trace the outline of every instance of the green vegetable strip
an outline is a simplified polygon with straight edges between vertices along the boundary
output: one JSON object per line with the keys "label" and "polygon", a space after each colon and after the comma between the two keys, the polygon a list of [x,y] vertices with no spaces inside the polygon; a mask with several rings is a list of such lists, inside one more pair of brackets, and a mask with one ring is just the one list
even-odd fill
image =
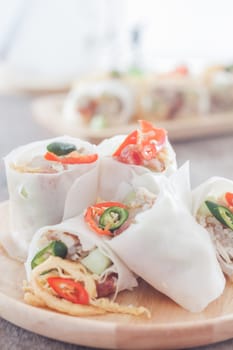
{"label": "green vegetable strip", "polygon": [[63,242],[59,241],[53,241],[47,246],[41,250],[36,254],[31,262],[31,268],[33,269],[37,266],[44,262],[50,255],[57,256],[64,258],[66,257],[68,251],[67,247]]}
{"label": "green vegetable strip", "polygon": [[53,153],[58,156],[64,156],[76,150],[77,150],[76,146],[73,144],[61,142],[52,142],[54,143],[50,143],[47,147],[47,150],[52,153]]}

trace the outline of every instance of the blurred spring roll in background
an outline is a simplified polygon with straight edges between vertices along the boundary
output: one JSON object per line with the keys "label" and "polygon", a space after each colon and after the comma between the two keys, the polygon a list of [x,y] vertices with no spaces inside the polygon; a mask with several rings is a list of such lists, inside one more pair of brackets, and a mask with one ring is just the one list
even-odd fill
{"label": "blurred spring roll in background", "polygon": [[61,222],[63,217],[66,198],[74,185],[82,176],[83,186],[89,186],[94,193],[97,187],[98,167],[98,157],[94,146],[78,139],[64,136],[56,138],[32,143],[18,148],[10,153],[5,159],[6,172],[9,194],[10,220],[10,235],[3,237],[3,244],[10,255],[21,260],[26,259],[28,246],[35,231],[39,228],[49,224],[55,224]]}
{"label": "blurred spring roll in background", "polygon": [[151,75],[146,79],[145,79],[139,99],[140,103],[140,113],[146,119],[151,121],[164,120],[171,120],[183,118],[188,118],[196,116],[206,112],[206,108],[208,105],[208,97],[204,89],[199,81],[189,74],[188,68],[184,66],[180,66],[173,71],[158,75]]}
{"label": "blurred spring roll in background", "polygon": [[92,79],[81,81],[77,84],[76,84],[67,97],[64,103],[63,114],[65,120],[73,122],[83,127],[88,127],[94,129],[101,129],[103,128],[124,125],[132,122],[136,112],[136,101],[134,91],[130,86],[130,84],[120,77],[107,76],[99,79]]}
{"label": "blurred spring roll in background", "polygon": [[101,144],[97,146],[98,154],[102,157],[110,157],[114,160],[129,165],[137,171],[141,171],[135,167],[142,167],[146,170],[152,171],[156,173],[162,173],[168,175],[175,171],[177,168],[175,152],[169,143],[166,130],[154,127],[150,122],[143,120],[139,120],[140,128],[133,131],[127,136],[121,135],[105,140]]}
{"label": "blurred spring roll in background", "polygon": [[[188,184],[187,177],[188,175],[187,168],[177,172],[171,178],[161,177],[156,177],[151,173],[140,175],[133,174],[131,180],[127,179],[115,187],[115,194],[110,201],[109,194],[109,184],[105,187],[103,182],[99,193],[100,199],[88,207],[84,214],[84,219],[88,227],[98,235],[102,237],[111,248],[124,262],[129,269],[141,277],[156,289],[168,296],[187,310],[194,312],[200,312],[211,302],[220,296],[225,286],[225,280],[217,260],[214,248],[208,234],[195,220],[192,216],[184,193],[180,194],[180,183]],[[190,189],[186,187],[186,197],[190,196]],[[114,186],[117,181],[112,181]]]}
{"label": "blurred spring roll in background", "polygon": [[25,300],[30,304],[37,306],[46,306],[61,312],[76,316],[83,316],[107,313],[108,312],[138,315],[144,314],[149,316],[149,311],[142,307],[137,307],[117,304],[114,300],[119,292],[126,289],[131,289],[137,286],[136,278],[112,252],[100,238],[88,229],[82,219],[78,218],[74,218],[55,226],[50,226],[40,229],[34,237],[30,246],[28,259],[25,265],[26,267],[28,282],[24,287],[25,291]]}
{"label": "blurred spring roll in background", "polygon": [[233,277],[233,182],[227,179],[218,177],[213,177],[202,184],[193,191],[193,213],[198,222],[208,231],[216,250],[217,257],[224,273],[229,276],[232,281]]}
{"label": "blurred spring roll in background", "polygon": [[216,65],[214,66],[210,66],[203,72],[202,81],[203,85],[207,89],[208,93],[208,111],[210,114],[227,113],[232,112],[233,108],[233,65]]}

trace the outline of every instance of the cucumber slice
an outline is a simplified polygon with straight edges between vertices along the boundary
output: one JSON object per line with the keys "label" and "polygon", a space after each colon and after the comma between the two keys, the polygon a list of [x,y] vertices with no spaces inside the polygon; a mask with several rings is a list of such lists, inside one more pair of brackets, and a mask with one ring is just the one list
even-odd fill
{"label": "cucumber slice", "polygon": [[20,191],[20,195],[25,199],[29,198],[28,197],[28,194],[25,187],[23,186]]}
{"label": "cucumber slice", "polygon": [[99,130],[103,129],[107,127],[106,118],[104,116],[100,115],[95,115],[92,119],[90,123],[90,127],[93,129],[95,129]]}
{"label": "cucumber slice", "polygon": [[97,248],[96,249],[90,252],[88,256],[81,260],[81,263],[89,270],[93,273],[99,275],[103,273],[108,267],[112,265],[112,261],[106,256]]}

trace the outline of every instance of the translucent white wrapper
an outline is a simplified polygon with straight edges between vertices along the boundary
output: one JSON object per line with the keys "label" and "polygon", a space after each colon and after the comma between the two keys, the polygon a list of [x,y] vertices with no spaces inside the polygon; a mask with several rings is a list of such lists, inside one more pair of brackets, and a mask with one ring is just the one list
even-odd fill
{"label": "translucent white wrapper", "polygon": [[109,248],[101,238],[96,235],[88,229],[83,220],[83,216],[80,216],[63,222],[60,224],[53,226],[49,226],[42,228],[36,232],[30,245],[29,250],[29,254],[27,260],[25,264],[28,282],[30,280],[31,266],[31,262],[34,257],[43,247],[39,243],[42,236],[44,234],[49,230],[53,230],[70,233],[78,237],[84,250],[91,250],[97,247],[102,251],[102,253],[109,257],[113,264],[108,269],[109,273],[118,273],[117,287],[116,294],[121,291],[127,289],[131,289],[137,286],[137,281],[135,275],[128,270],[128,269],[120,260]]}
{"label": "translucent white wrapper", "polygon": [[[36,142],[20,147],[10,153],[5,159],[6,174],[7,178],[9,195],[10,217],[10,235],[5,236],[2,243],[11,256],[24,261],[27,255],[28,246],[36,230],[39,228],[49,224],[56,224],[62,221],[63,216],[66,204],[66,197],[69,201],[70,196],[77,193],[71,189],[77,187],[76,183],[82,179],[82,186],[88,188],[95,194],[97,186],[98,170],[99,160],[93,163],[87,164],[70,165],[68,169],[55,173],[27,173],[18,171],[11,167],[11,165],[23,164],[31,160],[35,156],[45,154],[47,145],[55,141],[67,142],[75,144],[78,148],[83,147],[87,153],[96,153],[96,148],[90,144],[75,138],[65,136]],[[26,196],[22,194],[22,190],[26,192]],[[79,201],[78,195],[75,201]],[[85,205],[85,199],[82,204]]]}
{"label": "translucent white wrapper", "polygon": [[[122,233],[111,240],[107,239],[105,241],[109,246],[123,261],[130,270],[144,279],[156,289],[165,294],[186,309],[195,312],[200,312],[212,301],[221,295],[225,285],[225,279],[218,264],[213,246],[207,233],[195,220],[191,214],[191,207],[190,203],[191,195],[189,179],[189,168],[187,163],[169,178],[155,175],[151,172],[145,171],[143,167],[131,167],[107,157],[101,160],[101,166],[98,190],[98,199],[105,201],[123,201],[129,193],[139,187],[143,187],[158,196],[152,208],[137,215],[134,222]],[[94,201],[88,205],[94,205]]]}
{"label": "translucent white wrapper", "polygon": [[[156,289],[165,294],[187,310],[194,312],[200,312],[212,301],[219,297],[223,291],[225,284],[225,279],[218,264],[213,246],[209,236],[205,230],[199,225],[195,221],[190,212],[187,205],[188,201],[183,202],[184,194],[180,195],[179,188],[175,186],[176,180],[172,181],[164,177],[153,177],[150,173],[137,178],[133,182],[134,186],[143,186],[158,196],[152,208],[141,213],[136,216],[135,221],[123,233],[108,241],[108,244],[112,249],[124,262],[130,269],[144,279]],[[180,176],[186,176],[182,170]],[[178,173],[174,176],[179,177]]]}
{"label": "translucent white wrapper", "polygon": [[[233,192],[233,181],[225,178],[219,177],[212,177],[203,183],[199,186],[193,191],[192,200],[192,209],[194,217],[196,217],[198,211],[201,206],[205,201],[205,200],[209,199],[215,201],[211,198],[219,198],[227,192]],[[228,260],[232,262],[227,262],[223,257],[224,255],[228,255],[227,249],[233,249],[233,230],[230,236],[229,232],[226,246],[222,241],[221,243],[221,234],[219,237],[213,236],[212,239],[215,245],[216,251],[217,256],[223,270],[233,280],[233,262],[230,255]],[[231,231],[230,228],[226,230]]]}
{"label": "translucent white wrapper", "polygon": [[[102,157],[111,157],[111,156],[117,149],[127,136],[128,135],[118,135],[111,138],[107,139],[100,143],[97,147],[97,151],[101,158]],[[176,154],[175,153],[167,138],[165,146],[168,150],[168,160],[169,164],[165,170],[161,173],[157,172],[154,173],[157,174],[161,174],[169,176],[177,170]],[[152,171],[147,168],[142,166],[125,164],[123,165],[128,166],[132,168],[137,173],[148,172]]]}

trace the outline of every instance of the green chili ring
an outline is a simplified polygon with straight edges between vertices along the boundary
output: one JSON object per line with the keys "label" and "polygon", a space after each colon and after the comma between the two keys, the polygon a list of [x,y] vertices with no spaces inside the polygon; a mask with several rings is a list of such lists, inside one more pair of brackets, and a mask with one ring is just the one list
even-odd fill
{"label": "green chili ring", "polygon": [[31,268],[33,269],[45,261],[50,255],[57,256],[64,258],[66,257],[68,251],[67,247],[63,242],[59,241],[53,241],[47,246],[41,250],[36,254],[31,262]]}
{"label": "green chili ring", "polygon": [[124,208],[114,206],[106,209],[102,215],[100,216],[99,223],[99,227],[103,229],[107,228],[111,232],[116,230],[117,229],[118,229],[125,223],[129,216],[129,211]]}
{"label": "green chili ring", "polygon": [[225,226],[226,226],[232,230],[233,230],[233,215],[231,211],[227,208],[223,206],[210,201],[205,201],[205,203],[207,206],[209,210],[215,218]]}

